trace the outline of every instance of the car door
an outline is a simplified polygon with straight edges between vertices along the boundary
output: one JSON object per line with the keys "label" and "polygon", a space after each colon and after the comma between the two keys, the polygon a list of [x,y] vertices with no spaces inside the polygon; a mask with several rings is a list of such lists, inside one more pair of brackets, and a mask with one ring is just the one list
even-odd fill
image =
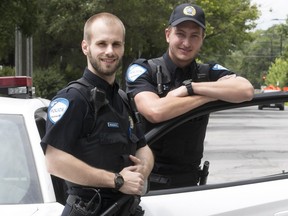
{"label": "car door", "polygon": [[[145,211],[145,215],[164,215],[168,216],[181,215],[237,215],[273,215],[278,216],[288,215],[288,174],[286,170],[288,169],[288,157],[282,157],[283,161],[280,161],[280,153],[285,155],[288,151],[285,138],[283,142],[283,152],[279,151],[266,152],[262,151],[263,146],[252,145],[248,146],[247,151],[242,152],[240,147],[245,146],[244,141],[240,141],[239,145],[221,147],[220,153],[226,152],[226,154],[216,154],[214,149],[205,148],[204,154],[204,159],[210,160],[210,174],[206,185],[182,188],[164,190],[152,191],[142,197],[141,206]],[[209,113],[213,117],[214,115],[219,117],[219,113],[229,117],[229,111],[235,110],[239,111],[239,119],[244,115],[248,108],[254,117],[257,116],[256,122],[261,123],[260,119],[270,116],[271,113],[265,114],[262,110],[258,110],[258,105],[271,103],[288,102],[288,94],[284,92],[276,93],[256,94],[252,101],[235,104],[219,101],[209,103],[172,120],[158,125],[146,134],[147,143],[152,144],[158,139],[172,129],[184,123],[190,119]],[[266,120],[273,125],[257,126],[252,125],[248,130],[243,132],[242,137],[248,139],[247,131],[251,131],[251,135],[259,127],[264,127],[263,131],[259,134],[257,139],[252,139],[253,143],[255,142],[265,143],[267,130],[272,130],[271,134],[276,134],[275,139],[281,135],[277,133],[277,121],[282,121],[284,127],[288,128],[288,121],[281,116],[275,115],[272,119]],[[244,165],[258,160],[260,164],[257,168],[256,165],[249,173]],[[229,172],[224,174],[230,178],[225,180],[223,173],[220,172],[224,165],[230,167]],[[269,151],[275,146],[275,142],[271,142],[264,145]],[[220,157],[226,157],[226,163],[216,164]],[[254,152],[253,157],[262,155],[258,158],[249,158],[249,152]],[[237,161],[237,153],[241,152],[243,157]],[[276,167],[270,171],[267,161],[271,161],[268,164]],[[241,139],[235,137],[232,141],[236,143]],[[235,123],[231,122],[230,128],[236,127]],[[224,131],[228,128],[230,124],[225,124]],[[284,128],[284,132],[281,136],[288,136]],[[212,143],[217,139],[209,139]],[[236,160],[238,164],[231,166]],[[219,129],[215,134],[222,133]],[[256,155],[255,151],[261,152]],[[209,134],[209,123],[207,131]],[[280,164],[280,168],[276,166]],[[272,124],[273,119],[275,123]]]}

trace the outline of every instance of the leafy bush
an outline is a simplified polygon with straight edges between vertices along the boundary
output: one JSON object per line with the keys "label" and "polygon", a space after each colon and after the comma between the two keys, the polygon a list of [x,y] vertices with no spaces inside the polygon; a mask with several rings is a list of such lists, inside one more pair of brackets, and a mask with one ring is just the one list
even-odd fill
{"label": "leafy bush", "polygon": [[268,74],[266,79],[265,82],[267,85],[271,84],[277,86],[278,86],[281,88],[288,85],[288,69],[287,71],[288,65],[288,61],[284,59],[280,58],[276,59],[275,63],[274,63],[270,66]]}
{"label": "leafy bush", "polygon": [[35,87],[36,95],[37,96],[49,99],[52,99],[55,94],[66,85],[67,82],[65,81],[64,77],[60,72],[60,70],[56,68],[58,67],[53,66],[46,69],[40,69],[34,70],[33,75],[33,86]]}
{"label": "leafy bush", "polygon": [[10,67],[6,67],[2,66],[0,69],[0,76],[14,76],[15,75],[15,71],[14,68]]}

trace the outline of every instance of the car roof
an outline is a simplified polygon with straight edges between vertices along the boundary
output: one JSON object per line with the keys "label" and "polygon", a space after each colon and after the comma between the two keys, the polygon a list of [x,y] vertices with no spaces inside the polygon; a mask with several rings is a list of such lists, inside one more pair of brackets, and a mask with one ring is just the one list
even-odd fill
{"label": "car roof", "polygon": [[24,99],[5,97],[0,97],[0,105],[1,103],[0,109],[0,113],[11,114],[21,114],[34,113],[37,109],[45,107],[48,107],[49,103],[49,100],[41,98]]}

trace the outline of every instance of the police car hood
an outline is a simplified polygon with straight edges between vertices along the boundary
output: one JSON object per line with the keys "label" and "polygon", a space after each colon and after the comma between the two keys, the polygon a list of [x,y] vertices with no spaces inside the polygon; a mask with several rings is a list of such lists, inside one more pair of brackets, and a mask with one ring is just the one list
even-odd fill
{"label": "police car hood", "polygon": [[60,216],[63,210],[64,206],[59,203],[46,203],[44,204],[32,204],[12,205],[0,205],[0,208],[1,216],[50,216]]}

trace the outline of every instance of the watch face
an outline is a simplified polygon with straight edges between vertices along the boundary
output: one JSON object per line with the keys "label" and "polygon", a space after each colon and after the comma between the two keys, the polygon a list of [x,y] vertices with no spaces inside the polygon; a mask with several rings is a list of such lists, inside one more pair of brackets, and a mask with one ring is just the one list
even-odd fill
{"label": "watch face", "polygon": [[122,176],[120,174],[116,173],[115,176],[114,183],[115,181],[115,189],[119,190],[123,185],[124,184],[124,180]]}

